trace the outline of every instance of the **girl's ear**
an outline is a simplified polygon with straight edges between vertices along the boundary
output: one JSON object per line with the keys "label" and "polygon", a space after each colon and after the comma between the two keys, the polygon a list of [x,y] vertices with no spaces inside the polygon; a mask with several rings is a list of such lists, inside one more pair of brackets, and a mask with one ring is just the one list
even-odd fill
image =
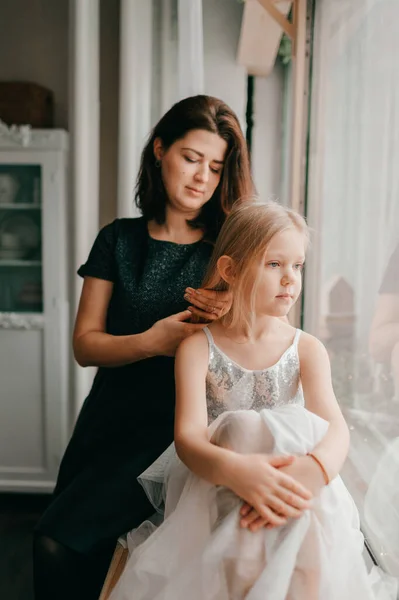
{"label": "girl's ear", "polygon": [[223,255],[218,259],[217,264],[217,269],[220,276],[224,281],[230,285],[234,282],[234,276],[235,266],[234,261],[229,256]]}
{"label": "girl's ear", "polygon": [[153,150],[155,158],[157,161],[161,161],[163,157],[164,153],[163,144],[161,138],[158,137],[154,139],[153,146]]}

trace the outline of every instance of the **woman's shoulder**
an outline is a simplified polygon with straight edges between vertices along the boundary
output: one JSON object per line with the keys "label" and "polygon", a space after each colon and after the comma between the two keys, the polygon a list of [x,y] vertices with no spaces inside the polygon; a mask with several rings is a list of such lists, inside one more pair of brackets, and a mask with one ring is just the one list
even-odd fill
{"label": "woman's shoulder", "polygon": [[138,217],[136,218],[117,218],[112,221],[101,228],[98,236],[98,240],[106,245],[111,249],[115,249],[119,243],[128,241],[134,244],[141,244],[145,237],[147,232],[146,222],[143,217]]}
{"label": "woman's shoulder", "polygon": [[[101,228],[93,244],[87,261],[79,268],[78,273],[81,277],[88,276],[92,276],[111,281],[115,281],[117,276],[116,271],[116,264],[126,259],[125,255],[128,254],[129,258],[129,262],[133,262],[133,255],[141,256],[140,249],[144,246],[146,227],[146,223],[143,218],[130,218],[125,219],[116,219]],[[138,249],[135,253],[131,250],[136,248]]]}
{"label": "woman's shoulder", "polygon": [[114,234],[115,236],[126,235],[131,235],[138,232],[147,232],[146,224],[146,220],[142,217],[126,218],[117,218],[103,227],[101,231],[107,231]]}

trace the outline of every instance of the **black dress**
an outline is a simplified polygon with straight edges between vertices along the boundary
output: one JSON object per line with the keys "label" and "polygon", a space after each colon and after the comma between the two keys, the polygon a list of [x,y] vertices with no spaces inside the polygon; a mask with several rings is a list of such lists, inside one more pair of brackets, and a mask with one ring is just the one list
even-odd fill
{"label": "black dress", "polygon": [[[136,478],[173,441],[173,429],[175,394],[174,387],[174,358],[159,356],[117,368],[99,368],[91,390],[83,405],[72,436],[62,461],[53,500],[37,525],[36,531],[51,538],[80,553],[88,553],[98,550],[119,536],[135,527],[152,513],[152,508]],[[107,315],[107,332],[114,335],[141,334],[157,321],[185,309],[188,305],[183,298],[185,287],[200,287],[213,247],[203,240],[193,244],[179,244],[155,240],[148,235],[147,222],[142,218],[132,219],[118,219],[101,230],[94,244],[87,262],[77,272],[82,276],[90,276],[111,281],[115,284]]]}

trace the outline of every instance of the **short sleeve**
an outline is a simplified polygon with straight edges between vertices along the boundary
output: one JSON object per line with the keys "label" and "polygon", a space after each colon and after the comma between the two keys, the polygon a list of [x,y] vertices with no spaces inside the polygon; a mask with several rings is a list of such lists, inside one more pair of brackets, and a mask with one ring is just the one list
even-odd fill
{"label": "short sleeve", "polygon": [[379,293],[382,294],[399,294],[399,243],[395,249],[390,259],[385,272],[380,288]]}
{"label": "short sleeve", "polygon": [[87,262],[80,267],[77,272],[81,277],[89,276],[113,282],[115,281],[116,274],[115,259],[115,249],[117,237],[117,226],[118,220],[107,225],[100,230],[90,252]]}

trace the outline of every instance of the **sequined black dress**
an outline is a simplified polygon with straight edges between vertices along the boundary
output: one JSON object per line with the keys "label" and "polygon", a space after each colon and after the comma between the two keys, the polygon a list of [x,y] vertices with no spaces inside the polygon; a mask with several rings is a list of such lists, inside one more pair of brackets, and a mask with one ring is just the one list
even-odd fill
{"label": "sequined black dress", "polygon": [[[159,356],[118,368],[99,368],[91,390],[83,406],[62,462],[53,500],[37,526],[37,531],[76,551],[85,553],[95,550],[133,528],[151,514],[152,508],[136,479],[172,441],[174,412],[174,359]],[[148,329],[158,320],[179,312],[188,306],[183,297],[186,286],[200,287],[213,248],[209,243],[201,241],[193,244],[178,244],[150,239],[145,219],[118,219],[101,230],[94,244],[88,260],[77,272],[82,276],[90,276],[112,281],[114,286],[107,317],[107,332],[114,335],[124,335],[140,333]]]}

